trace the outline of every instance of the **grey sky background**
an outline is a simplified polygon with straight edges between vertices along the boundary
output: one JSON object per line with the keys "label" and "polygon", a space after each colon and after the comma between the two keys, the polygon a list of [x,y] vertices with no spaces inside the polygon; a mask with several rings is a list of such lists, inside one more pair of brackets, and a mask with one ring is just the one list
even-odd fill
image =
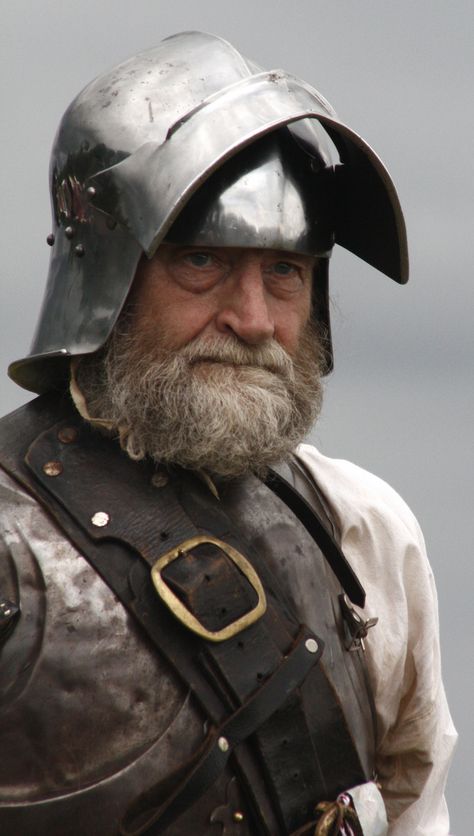
{"label": "grey sky background", "polygon": [[[335,107],[341,119],[360,133],[384,160],[397,186],[408,227],[411,263],[411,283],[402,288],[342,250],[335,253],[332,269],[333,318],[336,370],[327,383],[325,411],[311,437],[326,454],[351,459],[389,481],[406,499],[422,523],[438,585],[446,689],[461,738],[448,789],[454,835],[472,833],[472,586],[472,431],[474,404],[472,392],[473,238],[473,150],[474,10],[470,0],[399,0],[393,3],[382,0],[240,0],[236,3],[215,0],[119,3],[115,0],[3,0],[0,12],[0,102],[2,121],[1,201],[0,366],[27,353],[43,291],[49,253],[45,240],[50,228],[47,170],[50,148],[59,119],[74,95],[91,79],[114,64],[180,30],[201,29],[222,35],[266,68],[283,67],[313,84]],[[2,375],[0,382],[1,412],[8,412],[31,398]]]}

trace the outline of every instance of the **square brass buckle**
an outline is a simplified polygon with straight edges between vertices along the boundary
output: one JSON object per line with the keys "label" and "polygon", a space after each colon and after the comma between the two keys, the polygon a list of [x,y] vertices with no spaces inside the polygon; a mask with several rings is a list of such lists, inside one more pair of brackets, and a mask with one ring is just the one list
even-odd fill
{"label": "square brass buckle", "polygon": [[[266,599],[264,590],[258,575],[245,557],[231,546],[215,538],[204,535],[200,535],[187,540],[158,559],[152,567],[151,574],[155,588],[161,598],[175,616],[189,629],[200,636],[210,641],[217,642],[223,641],[237,634],[259,619],[266,611]],[[173,592],[163,579],[161,573],[164,568],[179,557],[185,555],[198,545],[207,543],[214,545],[226,554],[239,569],[254,589],[258,598],[256,606],[230,624],[218,631],[207,630],[204,626],[189,610]]]}

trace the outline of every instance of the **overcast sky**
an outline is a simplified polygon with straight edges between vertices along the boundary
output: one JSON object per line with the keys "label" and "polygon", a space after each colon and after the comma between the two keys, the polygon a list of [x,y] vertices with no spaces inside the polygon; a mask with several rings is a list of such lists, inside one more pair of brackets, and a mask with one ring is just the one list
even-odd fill
{"label": "overcast sky", "polygon": [[[2,161],[0,179],[2,206],[0,300],[0,358],[2,368],[28,351],[45,280],[49,250],[44,241],[51,227],[46,175],[51,144],[60,117],[74,95],[95,75],[174,32],[197,28],[223,35],[266,68],[284,68],[316,86],[333,105],[342,119],[361,134],[384,160],[397,186],[408,224],[411,264],[411,283],[402,288],[343,251],[335,252],[332,274],[333,313],[336,369],[327,386],[325,410],[312,438],[328,455],[352,459],[391,482],[409,502],[423,526],[439,588],[446,688],[461,740],[449,788],[453,832],[459,836],[472,832],[472,685],[472,596],[473,580],[471,547],[474,402],[472,392],[473,318],[473,153],[474,9],[469,0],[400,0],[391,3],[380,0],[241,0],[235,3],[214,0],[119,3],[115,0],[4,0],[0,14],[0,102],[2,118]],[[1,412],[8,412],[30,398],[3,375],[0,384]]]}

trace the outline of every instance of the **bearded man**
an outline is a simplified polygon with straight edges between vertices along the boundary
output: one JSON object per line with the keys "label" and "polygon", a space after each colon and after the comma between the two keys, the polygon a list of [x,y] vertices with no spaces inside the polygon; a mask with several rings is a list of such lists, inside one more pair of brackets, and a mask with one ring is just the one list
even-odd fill
{"label": "bearded man", "polygon": [[185,32],[120,65],[85,88],[64,115],[53,150],[51,173],[54,232],[47,238],[53,252],[46,296],[31,354],[9,367],[12,378],[41,396],[0,424],[2,697],[0,826],[3,836],[95,836],[297,834],[446,834],[449,828],[442,791],[455,737],[440,678],[435,591],[419,528],[403,502],[386,484],[349,463],[330,460],[302,442],[320,412],[322,376],[332,367],[327,285],[328,259],[337,242],[401,283],[408,279],[405,228],[395,189],[383,165],[364,141],[343,123],[314,89],[281,71],[263,72],[218,37]]}

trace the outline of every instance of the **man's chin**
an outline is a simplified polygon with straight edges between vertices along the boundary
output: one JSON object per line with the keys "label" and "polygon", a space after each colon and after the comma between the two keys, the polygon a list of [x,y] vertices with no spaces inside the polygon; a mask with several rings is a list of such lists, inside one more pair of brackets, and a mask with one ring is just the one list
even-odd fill
{"label": "man's chin", "polygon": [[190,364],[190,370],[193,377],[219,386],[229,385],[233,382],[266,388],[273,385],[280,376],[277,372],[268,368],[247,363],[239,363],[210,359],[201,359]]}
{"label": "man's chin", "polygon": [[277,344],[250,351],[247,347],[230,343],[217,352],[207,343],[187,347],[178,353],[144,355],[140,335],[117,334],[111,341],[97,368],[84,362],[79,379],[91,416],[105,420],[118,429],[121,447],[135,460],[145,457],[194,469],[205,468],[223,476],[235,476],[250,470],[260,473],[273,463],[280,461],[305,437],[319,410],[321,391],[317,353],[313,346],[302,344],[299,357],[292,361]]}

